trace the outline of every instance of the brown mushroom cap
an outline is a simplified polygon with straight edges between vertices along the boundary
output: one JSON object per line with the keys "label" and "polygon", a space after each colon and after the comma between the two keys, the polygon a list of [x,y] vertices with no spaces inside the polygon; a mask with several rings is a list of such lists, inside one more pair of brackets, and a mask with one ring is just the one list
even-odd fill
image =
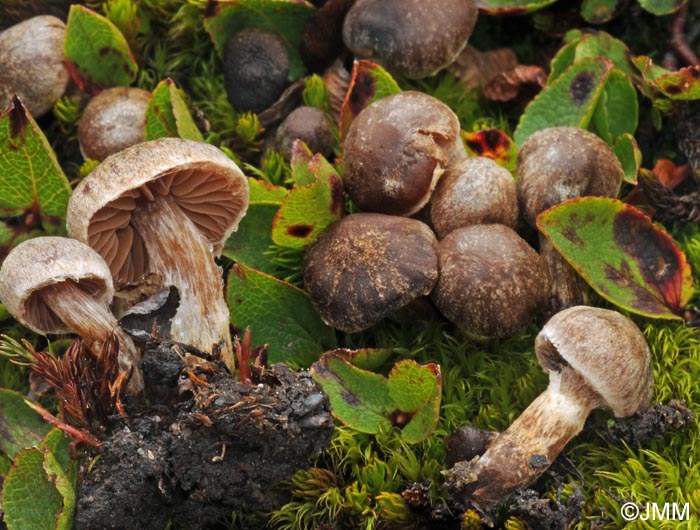
{"label": "brown mushroom cap", "polygon": [[452,63],[463,48],[472,32],[477,18],[477,9],[474,0],[357,0],[346,16],[343,28],[343,39],[346,45],[357,57],[370,59],[381,64],[393,73],[413,78],[425,77],[433,74]]}
{"label": "brown mushroom cap", "polygon": [[346,332],[362,331],[417,298],[430,292],[437,278],[436,238],[428,226],[418,220],[379,214],[359,213],[350,215],[331,225],[307,250],[303,266],[303,277],[312,302],[321,316],[329,325]]}
{"label": "brown mushroom cap", "polygon": [[105,89],[87,104],[78,123],[78,137],[81,150],[84,157],[100,161],[115,153],[133,145],[144,141],[147,108],[152,94],[140,88],[120,87]]}
{"label": "brown mushroom cap", "polygon": [[474,224],[502,224],[515,229],[518,220],[519,212],[515,181],[509,171],[487,158],[479,157],[469,157],[451,165],[440,179],[430,200],[431,220],[436,233],[441,238],[457,228]]}
{"label": "brown mushroom cap", "polygon": [[107,307],[111,303],[114,293],[111,274],[104,260],[90,247],[76,240],[59,237],[47,236],[27,240],[13,249],[4,261],[0,270],[0,299],[10,313],[25,326],[40,334],[55,333],[65,333],[71,331],[48,307],[40,295],[41,290],[47,287],[66,282],[71,282]]}
{"label": "brown mushroom cap", "polygon": [[610,409],[616,417],[625,417],[635,413],[650,400],[653,390],[653,381],[650,350],[644,335],[630,319],[615,311],[585,306],[575,306],[555,314],[545,325],[536,338],[535,347],[538,362],[548,372],[561,372],[564,366],[568,366],[579,375],[600,399],[595,406]]}
{"label": "brown mushroom cap", "polygon": [[320,153],[327,158],[332,154],[334,140],[330,120],[326,113],[316,107],[302,106],[297,108],[288,115],[280,125],[276,132],[275,142],[277,147],[287,160],[291,159],[292,147],[295,140],[300,139],[308,146],[312,153]]}
{"label": "brown mushroom cap", "polygon": [[364,210],[396,215],[412,215],[426,204],[437,182],[449,164],[467,155],[459,134],[460,128],[458,119],[452,110],[439,100],[423,93],[407,91],[378,100],[361,111],[351,124],[344,142],[344,168],[343,181],[346,190],[354,202]]}
{"label": "brown mushroom cap", "polygon": [[541,257],[521,238],[511,228],[497,224],[485,225],[473,225],[457,229],[449,234],[439,243],[438,250],[440,276],[431,296],[440,311],[451,321],[471,334],[484,337],[508,337],[525,326],[545,303],[549,288],[549,280]]}
{"label": "brown mushroom cap", "polygon": [[138,203],[152,194],[169,194],[212,245],[215,255],[219,255],[226,239],[237,227],[240,220],[245,214],[248,203],[248,187],[246,178],[240,170],[222,151],[211,145],[178,138],[164,138],[138,144],[109,157],[80,182],[70,199],[66,222],[69,235],[87,243],[101,254],[110,267],[114,278],[120,282],[134,282],[148,270],[148,253],[138,232],[130,223],[131,214]]}
{"label": "brown mushroom cap", "polygon": [[43,15],[28,19],[7,29],[0,34],[0,110],[8,106],[12,94],[17,94],[33,116],[38,117],[49,111],[56,102],[64,93],[70,78],[69,73],[64,64],[64,45],[66,26],[60,19],[49,15]]}
{"label": "brown mushroom cap", "polygon": [[517,163],[518,182],[517,187],[522,212],[527,222],[534,226],[536,217],[541,212],[566,200],[582,196],[603,196],[614,197],[618,194],[623,174],[621,164],[608,144],[594,134],[579,128],[562,126],[544,129],[533,134],[524,142],[518,154]]}

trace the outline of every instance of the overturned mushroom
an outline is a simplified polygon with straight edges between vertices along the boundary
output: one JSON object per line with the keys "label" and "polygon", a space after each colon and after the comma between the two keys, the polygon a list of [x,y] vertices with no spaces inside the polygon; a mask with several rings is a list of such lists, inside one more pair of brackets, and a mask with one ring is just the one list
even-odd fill
{"label": "overturned mushroom", "polygon": [[[536,217],[542,212],[567,200],[582,196],[600,196],[615,197],[619,191],[623,174],[621,164],[608,144],[592,133],[575,127],[553,127],[533,133],[522,145],[517,160],[518,183],[517,188],[522,213],[527,222],[535,226]],[[540,251],[547,264],[553,287],[550,299],[550,313],[585,302],[585,285],[577,274],[556,251],[546,237],[540,236]]]}
{"label": "overturned mushroom", "polygon": [[439,100],[423,93],[407,91],[378,100],[361,111],[351,124],[344,142],[344,186],[353,201],[364,210],[396,215],[411,215],[421,209],[428,201],[432,192],[448,165],[466,156],[466,152],[459,134],[460,128],[458,119],[452,110]]}
{"label": "overturned mushroom", "polygon": [[653,378],[649,348],[643,334],[630,319],[614,311],[584,306],[576,306],[558,313],[548,321],[536,338],[535,349],[538,361],[550,377],[549,385],[509,428],[491,442],[483,455],[469,462],[462,462],[448,472],[448,484],[457,476],[462,478],[461,490],[465,500],[486,514],[508,495],[536,480],[550,465],[568,442],[580,432],[589,413],[596,408],[610,409],[617,418],[632,415],[646,405],[653,391]]}
{"label": "overturned mushroom", "polygon": [[357,57],[370,59],[384,66],[393,73],[412,78],[418,78],[432,75],[453,62],[465,45],[474,28],[477,17],[477,8],[474,0],[357,0],[346,16],[343,29],[343,39],[346,45]]}
{"label": "overturned mushroom", "polygon": [[25,326],[42,335],[71,332],[75,333],[99,347],[113,333],[119,341],[119,365],[122,372],[131,373],[128,389],[135,394],[143,390],[143,381],[139,365],[139,355],[131,339],[119,327],[116,319],[109,309],[114,293],[112,278],[108,267],[100,255],[88,246],[73,239],[46,236],[27,240],[13,249],[4,261],[0,270],[0,299],[12,315]]}
{"label": "overturned mushroom", "polygon": [[166,284],[177,288],[181,298],[177,313],[172,319],[170,335],[172,339],[191,345],[205,352],[220,351],[229,368],[233,368],[233,356],[229,325],[229,311],[223,296],[221,272],[213,258],[221,253],[224,242],[245,214],[248,203],[248,188],[246,179],[238,167],[222,152],[213,146],[177,138],[165,138],[135,145],[109,157],[78,185],[70,200],[67,216],[67,227],[71,236],[89,244],[104,257],[118,285],[137,282],[145,274],[151,272],[158,274]]}
{"label": "overturned mushroom", "polygon": [[379,214],[359,213],[350,215],[332,225],[308,248],[303,265],[304,281],[312,302],[321,316],[329,325],[346,332],[362,331],[417,298],[430,292],[437,278],[436,238],[428,226],[417,220]]}

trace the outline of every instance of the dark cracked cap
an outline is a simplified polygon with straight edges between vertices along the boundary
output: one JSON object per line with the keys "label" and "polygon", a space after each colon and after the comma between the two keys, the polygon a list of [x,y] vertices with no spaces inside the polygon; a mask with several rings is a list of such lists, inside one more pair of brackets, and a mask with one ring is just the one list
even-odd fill
{"label": "dark cracked cap", "polygon": [[536,338],[535,349],[539,364],[548,372],[563,372],[567,367],[576,372],[592,392],[595,406],[611,410],[616,417],[625,417],[633,414],[648,403],[653,391],[653,378],[650,350],[644,335],[630,319],[615,311],[585,306],[575,306],[555,314],[545,325]]}

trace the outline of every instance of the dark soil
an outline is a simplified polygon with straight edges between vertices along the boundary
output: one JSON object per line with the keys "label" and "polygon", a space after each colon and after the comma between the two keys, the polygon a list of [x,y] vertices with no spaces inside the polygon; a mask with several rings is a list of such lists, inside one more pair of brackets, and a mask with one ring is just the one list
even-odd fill
{"label": "dark soil", "polygon": [[293,475],[297,469],[308,467],[309,458],[327,447],[333,430],[328,401],[307,372],[297,373],[280,363],[267,370],[259,384],[242,384],[220,365],[187,353],[181,344],[164,343],[147,347],[143,364],[149,407],[126,422],[119,420],[110,436],[104,440],[98,457],[86,459],[80,472],[75,529],[123,529],[162,530],[170,520],[174,528],[199,529],[217,528],[236,512],[269,511],[288,501],[287,495],[275,486]]}

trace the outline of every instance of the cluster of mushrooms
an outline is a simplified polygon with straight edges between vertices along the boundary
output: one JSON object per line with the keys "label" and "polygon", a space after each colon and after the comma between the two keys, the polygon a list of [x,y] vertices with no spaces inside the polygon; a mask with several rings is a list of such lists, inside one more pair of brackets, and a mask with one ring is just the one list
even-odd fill
{"label": "cluster of mushrooms", "polygon": [[[617,312],[586,306],[585,285],[543,237],[538,252],[515,231],[523,221],[534,227],[537,214],[568,199],[586,195],[617,196],[623,171],[615,155],[599,137],[578,128],[558,127],[535,132],[521,147],[517,162],[518,180],[490,159],[466,156],[457,116],[439,100],[410,90],[382,99],[363,109],[350,126],[343,144],[343,185],[355,205],[361,210],[334,223],[306,250],[302,278],[314,306],[327,324],[348,333],[364,330],[422,296],[429,295],[440,312],[470,337],[509,337],[528,324],[537,313],[552,315],[535,340],[536,357],[550,377],[550,385],[508,430],[494,438],[484,454],[452,468],[468,503],[487,512],[507,494],[535,480],[579,431],[592,408],[608,408],[618,417],[633,414],[649,401],[653,387],[649,347],[635,323]],[[0,299],[18,320],[38,334],[72,332],[98,344],[114,333],[120,341],[120,368],[131,373],[128,390],[136,394],[143,389],[138,350],[110,310],[113,298],[149,276],[162,286],[176,286],[181,300],[167,336],[207,352],[217,352],[234,369],[228,309],[223,297],[221,272],[214,259],[247,210],[248,188],[245,176],[223,152],[209,145],[173,138],[143,142],[143,124],[150,93],[137,88],[111,88],[94,97],[85,108],[77,131],[84,156],[103,162],[75,188],[68,207],[67,227],[70,238],[46,237],[26,241],[13,250],[0,268]],[[421,0],[357,0],[344,17],[342,39],[355,56],[372,59],[396,74],[417,78],[432,74],[452,62],[464,47],[477,19],[473,1],[445,0],[443,9],[433,9]],[[265,112],[288,88],[289,59],[284,41],[272,31],[248,28],[233,36],[224,50],[224,74],[230,102],[240,111]],[[0,68],[0,103],[9,99],[3,88],[18,94],[34,116],[47,112],[64,91],[69,79],[62,56],[65,27],[60,20],[46,16],[26,21],[0,34],[0,64],[23,64],[28,35],[43,35],[61,45],[41,44],[40,60],[31,61],[42,73],[19,67],[10,81]],[[289,115],[277,131],[276,146],[288,155],[295,138],[305,140],[314,152],[331,155],[330,127],[323,112],[303,106]],[[425,21],[420,24],[399,15],[406,10]],[[42,78],[49,77],[59,85],[43,88]]]}
{"label": "cluster of mushrooms", "polygon": [[582,429],[586,418],[593,408],[607,408],[618,417],[633,415],[649,402],[653,388],[650,351],[642,332],[631,320],[617,312],[583,305],[585,291],[576,274],[542,237],[538,254],[515,230],[521,218],[533,226],[539,213],[566,200],[585,195],[616,196],[619,190],[623,170],[611,149],[600,138],[582,129],[563,127],[545,129],[532,135],[522,146],[517,160],[518,180],[490,159],[467,156],[461,139],[458,119],[448,107],[430,96],[406,91],[377,101],[361,111],[351,125],[343,144],[343,182],[347,193],[361,212],[349,215],[328,227],[308,249],[303,264],[304,282],[314,305],[327,324],[346,332],[362,331],[427,293],[440,312],[467,335],[475,338],[511,336],[530,322],[537,313],[553,314],[536,338],[535,349],[539,363],[550,376],[550,385],[510,428],[490,442],[484,455],[457,464],[448,474],[468,504],[486,513],[512,492],[532,482],[547,469],[568,441]]}

